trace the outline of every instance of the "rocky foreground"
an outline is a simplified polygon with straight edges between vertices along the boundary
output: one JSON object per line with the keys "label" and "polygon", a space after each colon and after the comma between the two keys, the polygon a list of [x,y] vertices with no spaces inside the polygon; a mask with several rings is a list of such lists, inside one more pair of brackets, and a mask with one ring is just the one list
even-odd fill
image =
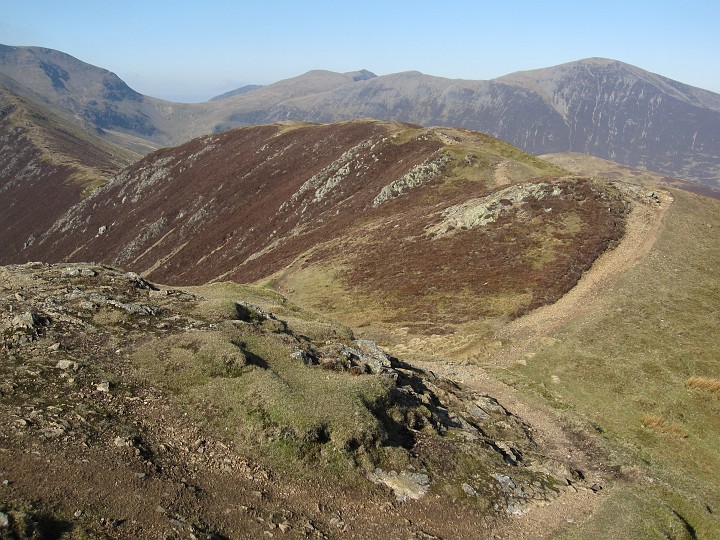
{"label": "rocky foreground", "polygon": [[545,458],[528,425],[508,412],[492,396],[475,393],[389,356],[370,341],[354,340],[350,332],[306,314],[276,294],[245,287],[231,291],[216,287],[193,291],[158,288],[137,275],[104,266],[27,264],[0,268],[0,329],[2,333],[0,368],[0,538],[229,538],[275,536],[323,538],[368,536],[388,533],[401,538],[470,537],[538,504],[546,504],[568,489],[602,489],[599,473]]}

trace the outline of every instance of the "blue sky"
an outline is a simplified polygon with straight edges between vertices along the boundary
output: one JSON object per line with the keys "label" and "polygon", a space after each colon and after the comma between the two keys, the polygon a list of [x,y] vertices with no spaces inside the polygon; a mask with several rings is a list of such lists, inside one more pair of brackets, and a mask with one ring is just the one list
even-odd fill
{"label": "blue sky", "polygon": [[380,75],[410,70],[451,78],[488,79],[516,71],[544,67],[592,56],[613,58],[674,79],[720,93],[720,1],[696,1],[547,1],[377,0],[294,1],[286,0],[244,1],[158,1],[0,0],[0,43],[11,45],[37,45],[61,50],[80,59],[115,72],[133,88],[145,94],[178,101],[200,101],[245,84],[266,84],[317,68],[343,72],[366,68]]}

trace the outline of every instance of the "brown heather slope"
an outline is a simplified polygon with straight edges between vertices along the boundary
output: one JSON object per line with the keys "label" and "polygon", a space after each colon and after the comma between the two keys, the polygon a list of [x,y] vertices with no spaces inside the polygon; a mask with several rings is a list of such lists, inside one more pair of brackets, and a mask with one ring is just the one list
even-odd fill
{"label": "brown heather slope", "polygon": [[49,227],[63,214],[93,188],[100,185],[133,159],[132,154],[91,136],[37,105],[22,98],[0,84],[0,259],[5,263],[26,261],[28,256],[25,251],[38,235]]}
{"label": "brown heather slope", "polygon": [[355,121],[330,125],[284,124],[246,128],[197,139],[179,147],[156,152],[131,167],[66,214],[27,251],[32,258],[50,260],[91,260],[132,268],[164,283],[195,284],[223,280],[250,282],[271,278],[268,284],[309,306],[333,315],[350,324],[365,326],[368,319],[390,327],[407,327],[422,334],[452,332],[455,325],[483,318],[506,319],[553,301],[569,290],[600,253],[620,239],[629,205],[626,194],[610,184],[565,175],[565,171],[522,152],[498,140],[476,132],[370,121]]}

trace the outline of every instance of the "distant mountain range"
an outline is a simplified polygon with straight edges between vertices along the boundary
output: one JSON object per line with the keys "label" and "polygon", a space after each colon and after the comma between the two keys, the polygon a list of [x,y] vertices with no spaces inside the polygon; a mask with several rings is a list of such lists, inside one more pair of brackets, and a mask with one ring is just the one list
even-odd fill
{"label": "distant mountain range", "polygon": [[580,152],[715,187],[720,186],[720,95],[675,81],[618,61],[594,58],[537,70],[516,73],[487,81],[452,80],[411,72],[377,76],[365,70],[343,74],[320,70],[265,86],[247,86],[198,104],[173,103],[138,94],[111,72],[89,65],[61,52],[44,48],[0,46],[0,72],[16,92],[97,131],[103,136],[132,150],[145,153],[157,147],[179,144],[197,136],[243,126],[290,120],[326,123],[364,117],[479,130],[502,139],[532,154]]}

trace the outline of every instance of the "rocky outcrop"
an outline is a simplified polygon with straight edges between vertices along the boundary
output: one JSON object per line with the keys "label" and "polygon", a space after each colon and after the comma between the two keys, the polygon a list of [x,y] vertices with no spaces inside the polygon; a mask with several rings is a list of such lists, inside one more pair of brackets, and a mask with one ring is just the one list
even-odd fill
{"label": "rocky outcrop", "polygon": [[[275,296],[245,288],[253,302],[232,296],[222,299],[237,310],[219,310],[217,292],[211,302],[195,292],[157,287],[134,273],[95,264],[0,266],[0,350],[5,360],[0,364],[0,441],[6,450],[0,456],[0,474],[11,486],[13,501],[0,497],[0,520],[7,516],[8,527],[24,513],[42,515],[67,529],[90,534],[108,526],[119,535],[150,539],[159,526],[199,534],[230,535],[268,520],[276,528],[308,530],[307,494],[300,501],[286,497],[304,484],[276,485],[282,472],[272,472],[280,457],[304,477],[324,478],[322,469],[343,462],[355,472],[344,471],[325,491],[322,483],[312,482],[313,497],[340,496],[345,481],[366,482],[365,491],[382,501],[414,500],[431,508],[440,502],[431,492],[461,498],[468,517],[498,519],[550,501],[568,489],[583,489],[602,480],[591,471],[575,471],[570,464],[547,458],[526,424],[490,396],[472,391],[392,357],[371,341],[335,338],[317,346],[317,336],[297,333],[304,312]],[[214,501],[204,502],[206,489],[238,502],[237,484],[253,496],[255,513],[232,520],[218,519]],[[318,510],[311,529],[347,526],[341,514]],[[155,497],[155,502],[127,517],[128,499]],[[275,503],[268,493],[276,488],[285,494]],[[363,516],[353,523],[362,530],[368,526]],[[47,468],[33,461],[38,451]],[[291,511],[278,514],[276,503]]]}
{"label": "rocky outcrop", "polygon": [[532,202],[542,201],[545,197],[557,197],[563,192],[559,186],[552,186],[544,181],[536,183],[516,185],[497,191],[486,197],[479,199],[471,199],[461,204],[448,208],[442,212],[442,220],[427,229],[427,233],[435,238],[461,231],[473,229],[487,225],[508,214],[511,208],[519,209],[525,201]]}

